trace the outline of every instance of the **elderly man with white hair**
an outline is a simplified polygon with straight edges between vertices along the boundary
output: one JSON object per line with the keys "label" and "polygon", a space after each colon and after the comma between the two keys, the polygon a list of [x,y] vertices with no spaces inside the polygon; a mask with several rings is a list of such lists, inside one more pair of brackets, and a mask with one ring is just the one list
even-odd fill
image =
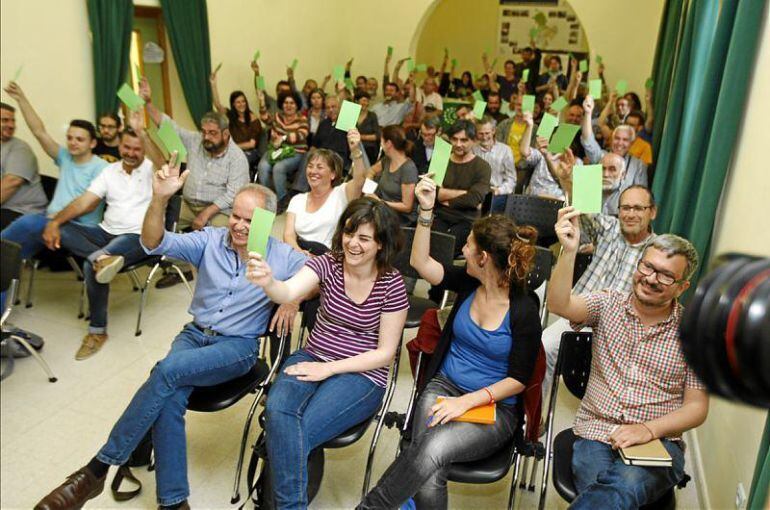
{"label": "elderly man with white hair", "polygon": [[[634,184],[648,186],[647,165],[637,158],[630,155],[628,151],[635,138],[635,130],[630,126],[625,124],[616,127],[613,131],[610,140],[610,152],[619,156],[624,159],[626,170],[620,185],[619,192]],[[582,122],[581,137],[581,143],[591,164],[599,163],[608,151],[601,149],[594,135],[591,122],[594,105],[594,100],[589,94],[583,102],[584,114]]]}

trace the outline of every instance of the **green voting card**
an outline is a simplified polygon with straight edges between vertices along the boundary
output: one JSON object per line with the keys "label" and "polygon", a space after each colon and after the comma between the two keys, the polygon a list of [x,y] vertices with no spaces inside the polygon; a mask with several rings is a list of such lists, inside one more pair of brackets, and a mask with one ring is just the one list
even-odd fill
{"label": "green voting card", "polygon": [[419,64],[415,66],[414,70],[417,72],[423,72],[427,71],[427,64]]}
{"label": "green voting card", "polygon": [[445,177],[451,153],[452,148],[451,144],[447,142],[441,137],[436,137],[434,145],[434,149],[429,166],[428,172],[433,174],[432,178],[436,185],[441,186]]}
{"label": "green voting card", "polygon": [[177,162],[187,162],[187,150],[173,126],[172,122],[168,120],[164,120],[161,124],[158,130],[158,136],[170,154],[177,150],[178,155]]}
{"label": "green voting card", "polygon": [[151,120],[148,125],[146,129],[148,135],[151,140],[154,144],[161,152],[165,160],[169,160],[171,155],[163,142],[160,138],[158,134],[158,129],[154,122]]}
{"label": "green voting card", "polygon": [[256,50],[253,56],[253,61],[257,61],[260,57],[260,50]]}
{"label": "green voting card", "polygon": [[558,154],[564,151],[568,147],[570,146],[575,136],[580,129],[580,125],[569,124],[565,123],[558,126],[548,146],[548,151],[554,154]]}
{"label": "green voting card", "polygon": [[540,31],[539,28],[535,27],[534,27],[529,30],[530,39],[536,39]]}
{"label": "green voting card", "polygon": [[344,83],[346,88],[352,91],[355,90],[355,86],[352,80],[353,79],[349,77],[345,77],[347,78],[344,78]]}
{"label": "green voting card", "polygon": [[538,127],[536,134],[537,137],[549,138],[558,124],[558,119],[556,116],[546,113],[544,113],[541,121]]}
{"label": "green voting card", "polygon": [[388,46],[387,49],[387,55],[392,57],[394,49],[392,46]]}
{"label": "green voting card", "polygon": [[624,96],[628,89],[628,85],[626,80],[619,80],[616,85],[616,89],[618,96]]}
{"label": "green voting card", "polygon": [[588,72],[588,61],[586,60],[581,60],[579,63],[579,68],[580,72],[584,73]]}
{"label": "green voting card", "polygon": [[361,109],[361,105],[356,103],[345,100],[342,104],[335,126],[339,130],[346,132],[356,127]]}
{"label": "green voting card", "polygon": [[584,214],[596,214],[601,212],[602,206],[602,167],[599,163],[595,165],[577,165],[573,168],[572,177],[573,182],[572,187],[572,201],[571,205],[577,210]]}
{"label": "green voting card", "polygon": [[481,119],[483,116],[486,109],[487,103],[484,101],[476,101],[474,105],[473,112],[474,115],[476,119]]}
{"label": "green voting card", "polygon": [[602,89],[602,79],[594,79],[589,81],[589,94],[596,100],[601,99]]}
{"label": "green voting card", "polygon": [[24,65],[22,65],[24,64],[20,65],[16,71],[12,80],[14,82],[16,82],[19,78],[23,69]]}
{"label": "green voting card", "polygon": [[413,72],[415,68],[415,64],[414,60],[410,57],[411,58],[408,58],[406,62],[407,66],[407,70],[409,73]]}
{"label": "green voting card", "polygon": [[129,110],[136,111],[140,109],[144,106],[145,102],[141,97],[137,95],[134,91],[129,85],[124,83],[117,92],[117,95],[119,98],[126,106]]}
{"label": "green voting card", "polygon": [[522,81],[527,82],[529,81],[529,76],[530,70],[527,68],[523,70],[522,75]]}
{"label": "green voting card", "polygon": [[601,56],[597,54],[596,57],[596,63],[598,64],[602,64],[603,60]]}
{"label": "green voting card", "polygon": [[557,112],[559,112],[568,104],[566,100],[563,96],[560,96],[559,98],[554,101],[551,105],[551,109],[552,109]]}
{"label": "green voting card", "polygon": [[214,74],[217,74],[221,68],[223,64],[221,61],[217,66],[214,71]]}
{"label": "green voting card", "polygon": [[254,210],[250,226],[247,247],[248,251],[259,253],[265,261],[267,255],[266,251],[269,237],[272,231],[273,224],[275,217],[275,213],[256,207]]}
{"label": "green voting card", "polygon": [[475,101],[482,101],[483,103],[484,99],[483,95],[479,90],[475,90],[472,95]]}
{"label": "green voting card", "polygon": [[453,68],[456,68],[458,64],[458,60],[456,58],[452,58],[451,60],[451,64]]}
{"label": "green voting card", "polygon": [[535,100],[535,95],[524,95],[522,98],[522,112],[533,112],[534,108]]}
{"label": "green voting card", "polygon": [[646,90],[650,90],[653,88],[654,84],[654,80],[650,77],[645,81],[645,88]]}
{"label": "green voting card", "polygon": [[256,88],[263,91],[267,89],[266,88],[264,76],[260,75],[256,77]]}
{"label": "green voting card", "polygon": [[295,71],[297,67],[298,63],[298,59],[296,58],[294,58],[290,67],[291,67],[292,71]]}
{"label": "green voting card", "polygon": [[338,65],[333,68],[332,78],[333,77],[335,83],[337,83],[344,80],[345,69],[343,65]]}

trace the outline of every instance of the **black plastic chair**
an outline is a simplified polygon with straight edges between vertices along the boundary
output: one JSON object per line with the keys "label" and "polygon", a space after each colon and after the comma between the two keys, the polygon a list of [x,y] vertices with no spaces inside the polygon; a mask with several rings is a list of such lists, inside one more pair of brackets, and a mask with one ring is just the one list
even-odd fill
{"label": "black plastic chair", "polygon": [[23,347],[37,362],[46,373],[50,382],[55,383],[57,379],[45,361],[23,336],[16,331],[6,328],[6,322],[12,311],[19,285],[22,264],[21,253],[21,245],[2,239],[0,251],[0,291],[4,292],[6,298],[5,307],[0,318],[0,349],[7,351],[6,366],[0,379],[4,379],[12,373],[14,366],[14,342]]}
{"label": "black plastic chair", "polygon": [[541,246],[548,246],[557,240],[554,228],[557,218],[558,210],[563,207],[564,202],[556,199],[527,195],[510,194],[506,204],[505,215],[513,218],[517,225],[529,225],[535,227],[538,232],[538,244]]}
{"label": "black plastic chair", "polygon": [[[418,327],[422,317],[429,308],[438,308],[439,304],[430,299],[413,295],[416,280],[420,278],[419,274],[409,263],[416,228],[402,227],[405,242],[404,247],[398,254],[393,266],[401,273],[407,287],[409,307],[405,324],[405,328],[411,328]],[[453,261],[453,256],[455,244],[454,236],[444,233],[430,231],[430,256],[443,265],[451,265]]]}
{"label": "black plastic chair", "polygon": [[[127,274],[134,284],[135,290],[139,290],[140,294],[135,336],[142,335],[141,325],[142,317],[149,291],[152,287],[151,283],[158,270],[162,268],[169,268],[175,270],[182,280],[191,296],[193,295],[192,289],[183,272],[173,260],[164,255],[149,255],[132,264],[125,266],[121,269],[120,274]],[[180,213],[182,196],[174,194],[169,201],[166,209],[165,226],[166,231],[175,232]],[[79,312],[78,318],[87,318],[85,306],[87,296],[85,282],[82,283]],[[145,267],[151,268],[145,279],[141,279],[137,271]]]}
{"label": "black plastic chair", "polygon": [[[555,367],[549,403],[546,436],[546,448],[539,505],[540,510],[544,509],[547,490],[547,478],[550,461],[553,456],[552,482],[559,495],[567,501],[572,502],[577,496],[571,464],[574,444],[577,439],[571,427],[562,431],[553,438],[553,423],[560,377],[571,394],[580,399],[584,397],[590,375],[592,356],[592,332],[563,332],[557,360]],[[675,508],[675,495],[673,487],[654,503],[640,507],[647,510],[666,510]],[[678,486],[683,487],[690,478],[687,474]]]}

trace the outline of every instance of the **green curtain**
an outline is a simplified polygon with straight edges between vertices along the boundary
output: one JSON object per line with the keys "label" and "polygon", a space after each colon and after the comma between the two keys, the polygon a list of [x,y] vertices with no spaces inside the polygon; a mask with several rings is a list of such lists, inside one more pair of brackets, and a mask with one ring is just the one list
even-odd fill
{"label": "green curtain", "polygon": [[[758,1],[668,0],[660,38],[662,45],[676,43],[674,47],[657,48],[656,53],[661,59],[655,67],[659,75],[670,71],[671,84],[660,92],[667,97],[655,98],[666,106],[656,111],[660,118],[655,121],[659,143],[653,190],[660,204],[654,230],[680,234],[692,241],[703,261],[708,260],[715,217],[744,110],[748,88],[754,67],[765,2]],[[678,13],[682,19],[675,29],[672,17]],[[702,268],[702,264],[694,278],[696,282]],[[676,38],[670,33],[676,30],[678,34]]]}
{"label": "green curtain", "polygon": [[766,509],[766,503],[768,502],[770,487],[770,412],[768,412],[766,422],[757,457],[753,479],[747,507],[750,510],[759,510]]}
{"label": "green curtain", "polygon": [[211,110],[212,98],[209,82],[209,76],[211,72],[211,65],[207,7],[206,0],[160,0],[165,23],[170,37],[171,46],[182,86],[185,98],[193,119],[198,127],[203,114]]}
{"label": "green curtain", "polygon": [[107,112],[116,112],[119,100],[115,94],[124,81],[128,69],[134,5],[131,0],[87,0],[87,7],[92,40],[96,115]]}

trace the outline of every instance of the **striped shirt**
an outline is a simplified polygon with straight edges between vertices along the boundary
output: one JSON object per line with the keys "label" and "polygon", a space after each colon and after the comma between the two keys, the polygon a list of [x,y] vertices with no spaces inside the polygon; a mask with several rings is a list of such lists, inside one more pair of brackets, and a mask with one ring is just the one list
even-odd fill
{"label": "striped shirt", "polygon": [[[345,294],[343,264],[328,253],[309,260],[306,265],[316,273],[320,280],[320,306],[315,325],[310,334],[307,347],[308,352],[324,361],[333,361],[349,358],[377,348],[381,314],[400,311],[408,308],[408,300],[403,280],[399,272],[394,270],[377,279],[369,295],[363,303],[357,304]],[[387,382],[389,367],[381,367],[361,374],[383,388]]]}
{"label": "striped shirt", "polygon": [[635,244],[629,244],[621,232],[619,219],[615,217],[601,214],[595,215],[581,215],[581,229],[595,246],[595,252],[589,266],[575,285],[573,290],[573,294],[585,294],[606,289],[627,292],[631,290],[633,274],[647,244],[653,239],[655,235],[650,235],[644,240]]}
{"label": "striped shirt", "polygon": [[[706,389],[702,383],[688,366],[682,353],[678,330],[682,314],[682,306],[676,302],[668,319],[649,327],[645,327],[634,310],[629,292],[603,291],[585,296],[588,313],[586,324],[593,328],[591,371],[585,395],[576,414],[574,429],[577,436],[606,443],[615,427],[624,424],[635,424],[657,419],[682,407],[685,388]],[[681,436],[672,436],[668,439],[678,440]]]}
{"label": "striped shirt", "polygon": [[[292,121],[287,121],[282,112],[277,112],[274,116],[270,116],[267,122],[268,126],[275,132],[280,135],[286,135],[287,139],[283,144],[293,146],[297,153],[304,153],[308,151],[307,139],[309,131],[309,126],[307,118],[298,113]],[[294,134],[295,138],[293,143],[288,140],[289,134]]]}

